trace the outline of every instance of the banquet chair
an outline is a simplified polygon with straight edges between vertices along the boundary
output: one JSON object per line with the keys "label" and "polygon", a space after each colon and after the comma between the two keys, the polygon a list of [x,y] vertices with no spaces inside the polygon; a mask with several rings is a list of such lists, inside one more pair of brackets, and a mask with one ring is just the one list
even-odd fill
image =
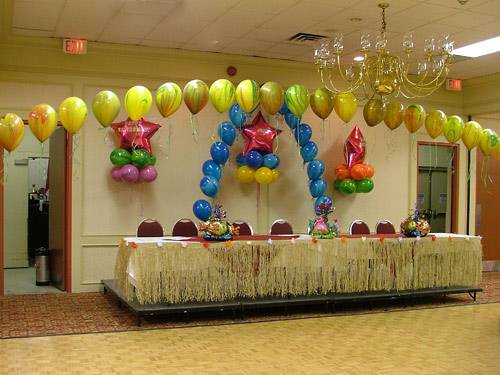
{"label": "banquet chair", "polygon": [[144,219],[139,225],[137,229],[137,237],[163,237],[164,233],[161,224],[157,221],[153,219]]}
{"label": "banquet chair", "polygon": [[349,234],[352,235],[368,235],[370,234],[370,230],[368,226],[364,221],[360,220],[354,220],[351,224],[349,228]]}
{"label": "banquet chair", "polygon": [[196,225],[192,220],[188,219],[179,219],[175,224],[172,230],[172,236],[191,237],[197,237],[198,235],[198,229]]}
{"label": "banquet chair", "polygon": [[272,224],[270,230],[270,234],[273,235],[289,235],[293,234],[293,229],[290,223],[289,224],[286,220],[280,219],[276,219]]}
{"label": "banquet chair", "polygon": [[378,234],[395,234],[396,232],[394,226],[391,221],[385,220],[381,220],[376,224],[375,231]]}
{"label": "banquet chair", "polygon": [[245,222],[240,220],[237,220],[233,222],[233,227],[238,229],[239,232],[238,235],[249,236],[253,235],[253,229],[251,225]]}

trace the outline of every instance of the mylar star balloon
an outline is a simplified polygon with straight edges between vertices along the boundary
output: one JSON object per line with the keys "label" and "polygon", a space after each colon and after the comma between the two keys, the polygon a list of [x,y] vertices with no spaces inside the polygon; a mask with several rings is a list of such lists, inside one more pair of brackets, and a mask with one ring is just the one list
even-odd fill
{"label": "mylar star balloon", "polygon": [[253,150],[260,151],[267,154],[273,152],[273,142],[275,138],[281,131],[272,127],[266,123],[260,111],[250,125],[243,128],[242,135],[245,141],[245,145],[243,154],[246,155]]}
{"label": "mylar star balloon", "polygon": [[112,124],[111,126],[120,140],[120,148],[125,149],[132,149],[139,148],[144,149],[150,153],[152,153],[150,139],[158,130],[161,126],[159,124],[150,122],[143,119],[136,121],[132,121],[130,118],[125,121]]}
{"label": "mylar star balloon", "polygon": [[365,141],[363,136],[359,128],[355,126],[346,141],[344,147],[344,154],[345,158],[348,168],[351,168],[353,165],[361,163],[364,161],[365,153]]}

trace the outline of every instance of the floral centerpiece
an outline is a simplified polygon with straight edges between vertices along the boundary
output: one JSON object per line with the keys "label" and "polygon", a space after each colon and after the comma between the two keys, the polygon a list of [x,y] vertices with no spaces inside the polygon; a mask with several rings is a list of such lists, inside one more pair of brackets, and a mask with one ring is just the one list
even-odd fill
{"label": "floral centerpiece", "polygon": [[423,237],[427,235],[430,231],[430,225],[425,216],[417,207],[415,210],[410,211],[409,216],[402,222],[400,226],[401,232],[407,237]]}
{"label": "floral centerpiece", "polygon": [[332,213],[335,210],[332,206],[332,201],[328,200],[317,205],[315,211],[316,215],[317,215],[315,219],[309,221],[308,233],[314,238],[325,239],[331,239],[337,237],[339,233],[339,227],[338,223],[336,219],[331,223],[329,222],[328,215]]}
{"label": "floral centerpiece", "polygon": [[200,231],[205,232],[203,237],[205,240],[222,241],[228,241],[233,239],[233,235],[238,235],[238,229],[234,227],[231,223],[222,220],[226,218],[226,212],[222,208],[221,204],[215,204],[213,209],[212,214],[207,221],[200,222]]}

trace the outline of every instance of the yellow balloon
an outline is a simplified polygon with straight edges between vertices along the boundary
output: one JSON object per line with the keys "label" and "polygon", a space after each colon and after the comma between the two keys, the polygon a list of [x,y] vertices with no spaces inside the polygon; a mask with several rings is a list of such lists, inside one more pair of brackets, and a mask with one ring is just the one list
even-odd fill
{"label": "yellow balloon", "polygon": [[334,108],[337,115],[346,123],[350,122],[356,113],[357,109],[357,100],[355,96],[350,92],[344,92],[337,94],[334,98]]}
{"label": "yellow balloon", "polygon": [[485,129],[482,131],[481,138],[479,144],[479,146],[482,152],[485,156],[490,156],[499,143],[499,140],[496,132],[490,129]]}
{"label": "yellow balloon", "polygon": [[260,100],[262,108],[268,113],[272,115],[276,114],[282,106],[284,101],[284,92],[282,87],[278,82],[269,81],[264,84],[260,89]]}
{"label": "yellow balloon", "polygon": [[170,82],[166,82],[159,87],[156,92],[155,100],[157,108],[163,117],[167,117],[171,115],[177,111],[180,106],[182,102],[182,91],[179,86],[175,83]]}
{"label": "yellow balloon", "polygon": [[219,113],[227,112],[234,102],[235,92],[235,88],[232,82],[226,79],[217,79],[210,87],[209,92],[209,96],[212,104]]}
{"label": "yellow balloon", "polygon": [[414,133],[424,124],[426,115],[424,108],[420,105],[416,104],[412,104],[406,108],[404,112],[403,119],[405,125],[410,132],[410,133]]}
{"label": "yellow balloon", "polygon": [[470,150],[479,145],[480,140],[481,136],[483,130],[480,124],[475,121],[468,121],[465,125],[464,130],[462,136],[462,140],[465,146]]}
{"label": "yellow balloon", "polygon": [[448,117],[445,125],[443,129],[443,133],[448,142],[452,143],[456,143],[462,136],[464,128],[464,123],[461,117],[456,115],[451,115],[453,116]]}
{"label": "yellow balloon", "polygon": [[205,82],[195,79],[188,82],[185,86],[183,90],[183,98],[186,105],[192,114],[195,115],[201,111],[206,105],[209,99],[209,89]]}
{"label": "yellow balloon", "polygon": [[106,128],[113,122],[119,113],[121,105],[118,96],[113,92],[108,90],[104,90],[96,94],[93,99],[92,108],[93,113],[95,117],[101,125]]}
{"label": "yellow balloon", "polygon": [[70,97],[63,100],[63,101],[60,105],[58,114],[61,122],[63,126],[69,133],[73,134],[79,131],[83,125],[87,117],[87,107],[84,101],[77,97]]}
{"label": "yellow balloon", "polygon": [[273,183],[278,180],[279,176],[280,178],[280,173],[278,169],[272,169],[272,181]]}
{"label": "yellow balloon", "polygon": [[334,104],[334,98],[333,94],[329,90],[324,87],[315,90],[313,94],[310,97],[310,106],[314,113],[319,117],[324,120],[330,115],[333,110]]}
{"label": "yellow balloon", "polygon": [[386,112],[384,118],[384,123],[389,129],[394,130],[401,125],[403,121],[403,117],[404,107],[402,103],[395,101],[386,104]]}
{"label": "yellow balloon", "polygon": [[447,121],[447,116],[443,111],[439,110],[435,110],[427,114],[425,121],[425,127],[428,134],[434,139],[438,137],[443,131],[445,125]]}
{"label": "yellow balloon", "polygon": [[142,86],[134,86],[127,91],[124,102],[126,110],[131,120],[137,121],[141,118],[150,110],[152,103],[152,95],[150,91],[146,87]]}
{"label": "yellow balloon", "polygon": [[270,184],[273,180],[273,173],[271,169],[267,167],[261,167],[256,170],[255,175],[255,180],[260,184]]}
{"label": "yellow balloon", "polygon": [[25,129],[23,120],[17,115],[12,113],[7,113],[3,119],[0,119],[0,145],[5,149],[11,153],[21,142],[24,136]]}
{"label": "yellow balloon", "polygon": [[258,85],[255,81],[246,79],[240,82],[236,88],[235,97],[236,95],[236,100],[239,105],[243,110],[243,111],[248,113],[252,112],[259,103],[260,95],[260,90]]}
{"label": "yellow balloon", "polygon": [[492,156],[493,154],[496,158],[496,159],[500,161],[500,141],[498,141],[496,146],[494,148],[492,152]]}
{"label": "yellow balloon", "polygon": [[373,127],[379,124],[384,119],[386,110],[385,105],[380,99],[371,99],[367,101],[364,107],[363,112],[364,119],[368,126]]}
{"label": "yellow balloon", "polygon": [[31,130],[37,139],[41,142],[43,142],[50,137],[51,134],[55,131],[57,124],[57,113],[50,105],[46,104],[38,104],[33,108],[29,114],[28,119],[28,123]]}
{"label": "yellow balloon", "polygon": [[237,176],[238,180],[242,183],[251,183],[255,181],[255,170],[247,166],[242,166],[237,169]]}

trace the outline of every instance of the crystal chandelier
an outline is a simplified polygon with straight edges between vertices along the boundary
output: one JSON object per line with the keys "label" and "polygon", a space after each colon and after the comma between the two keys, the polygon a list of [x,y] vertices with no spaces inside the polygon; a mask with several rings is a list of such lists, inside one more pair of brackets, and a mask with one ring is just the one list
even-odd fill
{"label": "crystal chandelier", "polygon": [[377,5],[382,11],[382,23],[381,28],[374,42],[374,52],[372,52],[372,41],[369,33],[362,33],[360,44],[361,56],[353,63],[346,65],[341,64],[341,58],[344,47],[342,34],[335,34],[332,39],[322,39],[319,46],[314,50],[314,62],[317,67],[322,81],[326,88],[334,93],[345,92],[352,92],[370,100],[378,94],[384,102],[387,97],[397,97],[401,95],[406,98],[422,97],[430,95],[440,87],[447,77],[452,60],[453,43],[447,35],[439,38],[430,38],[425,40],[423,60],[416,62],[416,73],[412,75],[409,68],[415,64],[413,35],[409,33],[405,35],[402,44],[403,52],[401,57],[390,53],[387,46],[385,10],[389,7],[389,3],[381,3]]}

